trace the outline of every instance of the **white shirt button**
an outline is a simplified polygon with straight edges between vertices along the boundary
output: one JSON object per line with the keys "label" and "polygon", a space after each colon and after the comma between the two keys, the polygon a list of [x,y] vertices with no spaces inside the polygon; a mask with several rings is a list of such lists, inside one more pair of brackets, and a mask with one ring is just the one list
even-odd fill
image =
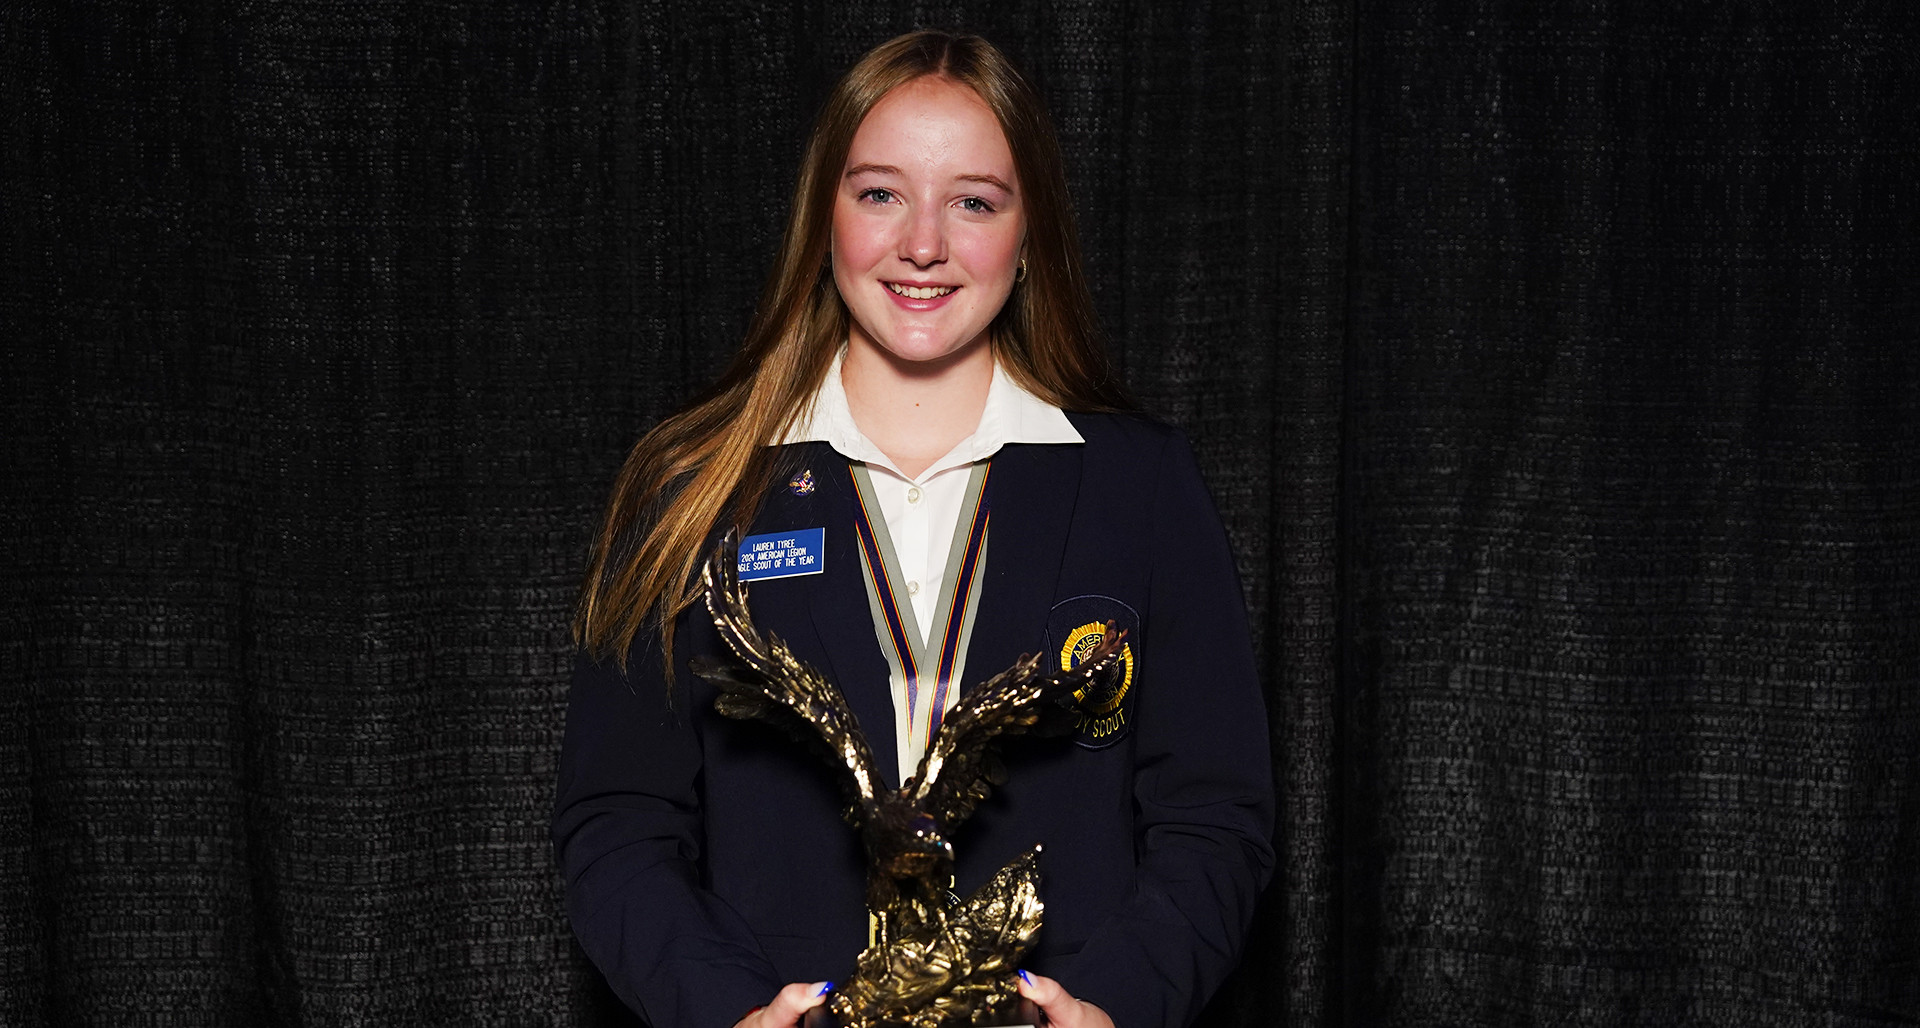
{"label": "white shirt button", "polygon": [[910,595],[917,595],[921,586],[918,581],[909,581],[907,584],[907,590]]}
{"label": "white shirt button", "polygon": [[912,486],[907,491],[906,495],[907,499],[910,504],[916,504],[921,501],[923,494],[921,489],[916,486]]}

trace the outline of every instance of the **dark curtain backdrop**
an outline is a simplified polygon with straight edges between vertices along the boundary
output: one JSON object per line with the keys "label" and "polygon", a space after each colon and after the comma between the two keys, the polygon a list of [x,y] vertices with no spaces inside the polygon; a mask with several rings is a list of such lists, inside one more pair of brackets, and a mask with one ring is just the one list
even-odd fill
{"label": "dark curtain backdrop", "polygon": [[1152,410],[1191,433],[1238,550],[1269,690],[1283,855],[1241,970],[1208,1013],[1208,1026],[1897,1025],[1920,1021],[1920,229],[1919,36],[1909,4],[1289,0],[1283,3],[424,3],[12,2],[0,9],[0,319],[7,480],[0,490],[0,1024],[629,1025],[567,934],[544,830],[570,654],[564,627],[596,510],[627,445],[716,371],[739,335],[776,239],[802,133],[828,83],[869,45],[918,24],[964,25],[1000,41],[1042,85],[1065,139],[1092,282],[1125,375]]}

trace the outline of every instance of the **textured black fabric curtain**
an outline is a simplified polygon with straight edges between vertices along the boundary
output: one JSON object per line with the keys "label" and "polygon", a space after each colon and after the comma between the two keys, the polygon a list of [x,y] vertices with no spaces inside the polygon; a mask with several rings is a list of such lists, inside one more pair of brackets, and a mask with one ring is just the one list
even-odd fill
{"label": "textured black fabric curtain", "polygon": [[1095,291],[1127,377],[1152,409],[1191,432],[1238,549],[1269,681],[1283,858],[1242,969],[1207,1014],[1208,1025],[1897,1025],[1920,1021],[1920,204],[1920,33],[1905,5],[1289,1],[1281,4],[673,3],[18,3],[0,9],[0,319],[7,480],[0,499],[0,1024],[630,1024],[570,943],[544,833],[569,653],[564,629],[591,522],[627,445],[714,373],[737,339],[772,251],[803,130],[831,79],[872,43],[920,24],[965,26],[998,40],[1041,84],[1065,138]]}

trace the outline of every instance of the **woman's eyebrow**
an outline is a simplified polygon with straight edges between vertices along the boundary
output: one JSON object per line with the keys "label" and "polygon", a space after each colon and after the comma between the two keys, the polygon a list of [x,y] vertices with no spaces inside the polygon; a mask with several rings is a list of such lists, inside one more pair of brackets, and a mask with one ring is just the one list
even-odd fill
{"label": "woman's eyebrow", "polygon": [[956,177],[956,181],[976,182],[993,186],[1011,195],[1015,190],[1003,180],[996,176],[988,174],[964,174]]}
{"label": "woman's eyebrow", "polygon": [[[900,169],[894,166],[870,163],[862,163],[848,168],[843,177],[850,179],[864,174],[893,175],[897,176],[901,174]],[[955,181],[980,183],[992,186],[1009,194],[1016,192],[1007,182],[995,175],[980,173],[982,174],[963,174],[955,177]]]}

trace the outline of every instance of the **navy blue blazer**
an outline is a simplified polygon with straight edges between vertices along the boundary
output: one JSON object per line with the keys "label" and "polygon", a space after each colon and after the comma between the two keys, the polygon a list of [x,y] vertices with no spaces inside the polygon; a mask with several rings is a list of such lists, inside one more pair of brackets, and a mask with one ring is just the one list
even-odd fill
{"label": "navy blue blazer", "polygon": [[[991,515],[981,600],[961,682],[973,685],[1037,649],[1056,659],[1078,626],[1112,617],[1130,629],[1136,667],[1126,692],[1102,698],[1071,737],[1010,740],[1003,749],[1010,777],[955,835],[957,889],[963,896],[1021,852],[1041,842],[1045,926],[1026,965],[1107,1011],[1120,1028],[1182,1027],[1196,1015],[1233,963],[1271,864],[1272,792],[1265,720],[1239,584],[1222,527],[1183,436],[1143,418],[1070,414],[1085,445],[1009,445],[995,455],[987,486]],[[669,703],[656,639],[637,639],[624,674],[610,662],[578,661],[570,693],[553,830],[575,934],[618,995],[658,1028],[726,1028],[789,981],[844,980],[866,941],[863,860],[856,834],[843,820],[839,772],[772,727],[717,716],[713,688],[686,670],[686,657],[719,649],[702,607],[677,623],[677,675]],[[823,573],[751,583],[749,600],[757,622],[840,685],[889,776],[895,747],[888,671],[871,622],[854,532],[855,495],[846,460],[823,443],[786,446],[786,471],[766,498],[751,534],[825,527]],[[817,488],[803,497],[786,488],[787,474],[809,469]]]}

